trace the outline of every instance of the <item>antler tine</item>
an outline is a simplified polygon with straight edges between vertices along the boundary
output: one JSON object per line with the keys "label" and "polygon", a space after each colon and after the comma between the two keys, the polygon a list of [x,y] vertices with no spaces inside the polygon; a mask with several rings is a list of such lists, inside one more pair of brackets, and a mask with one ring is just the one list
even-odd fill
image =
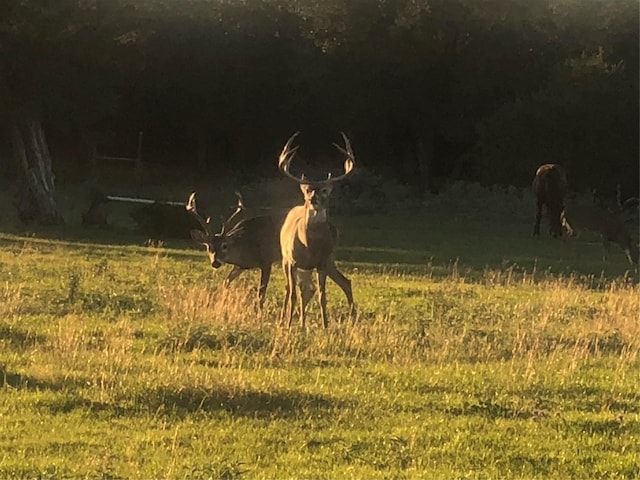
{"label": "antler tine", "polygon": [[232,215],[225,221],[223,223],[220,235],[224,235],[228,228],[232,220],[242,212],[245,208],[242,196],[240,192],[236,191],[235,194],[238,198],[237,205],[236,209]]}
{"label": "antler tine", "polygon": [[302,184],[307,183],[303,177],[299,178],[291,174],[289,171],[290,164],[296,153],[299,147],[297,145],[291,149],[291,146],[296,137],[300,134],[300,131],[297,131],[289,138],[282,151],[279,157],[278,165],[281,172],[298,183]]}
{"label": "antler tine", "polygon": [[239,191],[236,191],[235,194],[238,199],[237,206],[237,208],[241,210],[245,209],[244,203],[242,195]]}
{"label": "antler tine", "polygon": [[345,173],[339,176],[333,178],[329,177],[326,181],[332,183],[340,180],[344,178],[350,174],[353,170],[355,166],[355,156],[352,149],[350,142],[347,136],[344,132],[340,132],[345,144],[344,148],[336,143],[332,143],[338,150],[346,155],[344,166]]}
{"label": "antler tine", "polygon": [[196,205],[196,192],[192,192],[189,197],[187,204],[185,205],[185,209],[195,217],[200,224],[207,235],[211,235],[210,224],[210,218],[205,219],[197,212]]}

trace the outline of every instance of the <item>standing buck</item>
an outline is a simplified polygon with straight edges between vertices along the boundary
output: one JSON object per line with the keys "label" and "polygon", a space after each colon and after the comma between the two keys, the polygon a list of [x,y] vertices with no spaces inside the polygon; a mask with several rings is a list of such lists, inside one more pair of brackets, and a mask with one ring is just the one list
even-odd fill
{"label": "standing buck", "polygon": [[[200,223],[202,230],[191,230],[191,238],[205,247],[212,267],[217,268],[226,263],[234,266],[224,281],[222,286],[226,287],[246,270],[259,268],[261,272],[258,296],[260,309],[262,310],[273,263],[280,259],[279,233],[282,222],[282,218],[266,215],[244,218],[232,226],[232,221],[245,209],[240,194],[236,193],[238,197],[238,204],[234,213],[224,222],[219,233],[213,233],[211,229],[210,218],[205,219],[198,213],[196,208],[195,193],[191,193],[186,208]],[[310,275],[300,277],[302,305],[306,305],[313,294],[313,287]]]}
{"label": "standing buck", "polygon": [[[324,328],[328,328],[328,318],[326,308],[326,276],[330,278],[343,290],[349,304],[350,314],[354,313],[354,304],[350,280],[340,273],[335,264],[334,252],[337,241],[337,231],[328,218],[329,198],[334,184],[345,178],[353,171],[355,160],[348,137],[342,133],[345,144],[344,148],[334,143],[335,147],[347,156],[344,165],[345,173],[333,179],[329,174],[326,180],[312,182],[303,175],[299,178],[290,173],[290,164],[299,146],[291,147],[299,132],[295,132],[289,139],[285,145],[279,158],[279,168],[284,175],[298,183],[304,198],[304,204],[291,209],[287,215],[280,231],[280,241],[283,268],[285,275],[287,290],[282,312],[282,320],[287,315],[289,328],[291,324],[296,300],[296,271],[300,269],[308,271],[316,270],[321,314]],[[301,304],[300,313],[301,326],[305,326],[305,307]]]}
{"label": "standing buck", "polygon": [[603,260],[606,260],[608,246],[609,242],[617,244],[625,253],[628,259],[631,264],[638,264],[639,252],[638,246],[632,239],[626,228],[622,219],[610,212],[602,208],[595,205],[587,205],[583,206],[567,206],[562,213],[562,224],[566,229],[570,236],[576,236],[578,231],[587,229],[601,235],[603,246]]}
{"label": "standing buck", "polygon": [[561,216],[564,206],[564,200],[567,193],[567,179],[565,169],[561,166],[557,164],[544,164],[537,169],[535,177],[533,181],[532,188],[535,197],[536,207],[536,214],[533,235],[540,236],[540,227],[543,207],[545,207],[549,225],[549,232],[554,237],[560,237],[562,234],[562,227]]}

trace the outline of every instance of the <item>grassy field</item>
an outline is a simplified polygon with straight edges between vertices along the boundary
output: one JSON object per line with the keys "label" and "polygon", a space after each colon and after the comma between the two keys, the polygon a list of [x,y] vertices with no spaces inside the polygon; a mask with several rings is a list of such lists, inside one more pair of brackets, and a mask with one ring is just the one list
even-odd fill
{"label": "grassy field", "polygon": [[220,288],[228,269],[211,270],[198,246],[185,242],[153,242],[124,231],[86,232],[73,227],[27,233],[11,227],[0,235],[0,478],[324,479],[581,478],[631,479],[640,477],[640,311],[637,272],[631,271],[622,252],[614,249],[603,265],[599,243],[588,236],[568,246],[548,238],[530,239],[531,223],[483,221],[462,216],[426,214],[418,217],[370,216],[337,219],[342,231],[338,265],[352,280],[358,309],[356,323],[347,322],[345,298],[333,283],[329,285],[330,330],[321,329],[317,304],[312,303],[308,330],[283,330],[277,323],[284,285],[281,271],[275,267],[264,312],[256,311],[257,272],[243,277],[228,291]]}

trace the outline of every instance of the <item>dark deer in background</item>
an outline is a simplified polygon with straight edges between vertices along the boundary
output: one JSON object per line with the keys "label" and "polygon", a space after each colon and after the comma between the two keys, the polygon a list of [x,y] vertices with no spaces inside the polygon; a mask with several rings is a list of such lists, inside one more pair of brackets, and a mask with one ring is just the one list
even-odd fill
{"label": "dark deer in background", "polygon": [[536,214],[533,235],[540,236],[540,227],[543,207],[545,208],[547,217],[549,224],[549,232],[554,237],[560,237],[562,234],[562,226],[561,215],[564,208],[564,200],[566,196],[568,186],[566,173],[564,168],[557,164],[544,164],[537,169],[532,186],[536,204]]}
{"label": "dark deer in background", "polygon": [[615,214],[597,205],[587,205],[581,206],[575,205],[567,205],[562,213],[562,222],[570,236],[576,236],[580,230],[589,230],[594,232],[600,234],[603,245],[603,261],[606,261],[609,242],[614,243],[620,247],[625,253],[628,259],[631,264],[638,264],[639,252],[638,246],[632,239],[622,219]]}
{"label": "dark deer in background", "polygon": [[[346,157],[344,165],[345,173],[333,179],[330,175],[324,181],[311,181],[303,176],[299,178],[291,174],[289,169],[298,147],[291,147],[299,131],[289,138],[279,158],[279,168],[284,175],[298,183],[304,197],[304,205],[296,206],[289,211],[280,232],[280,241],[283,267],[287,286],[287,291],[281,317],[287,317],[290,328],[296,301],[296,270],[316,270],[321,314],[324,328],[328,327],[328,318],[326,308],[326,277],[331,278],[343,291],[347,298],[351,315],[354,311],[354,307],[351,282],[338,271],[335,263],[334,252],[337,240],[337,230],[329,221],[328,216],[329,198],[334,184],[345,178],[352,172],[355,165],[355,159],[348,137],[342,132],[345,147],[334,144]],[[305,326],[305,310],[303,305],[300,311],[301,326]]]}
{"label": "dark deer in background", "polygon": [[[279,231],[283,221],[281,217],[266,215],[245,218],[232,225],[232,221],[244,210],[242,198],[238,192],[238,203],[235,212],[224,222],[219,233],[212,233],[210,218],[204,219],[197,211],[196,206],[195,193],[191,193],[186,208],[200,223],[202,230],[192,230],[191,235],[194,240],[205,247],[213,268],[218,268],[223,264],[229,264],[234,266],[222,284],[227,288],[231,282],[247,270],[260,268],[261,273],[258,293],[259,305],[262,310],[264,304],[267,287],[270,279],[272,264],[280,259]],[[302,304],[306,304],[313,294],[313,287],[310,275],[300,277],[301,295],[303,299]]]}

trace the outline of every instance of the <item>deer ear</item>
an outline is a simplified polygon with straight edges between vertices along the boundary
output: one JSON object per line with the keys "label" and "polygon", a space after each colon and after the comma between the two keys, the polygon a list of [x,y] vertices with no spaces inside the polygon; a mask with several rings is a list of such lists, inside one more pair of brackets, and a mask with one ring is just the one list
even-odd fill
{"label": "deer ear", "polygon": [[206,235],[203,231],[195,229],[190,230],[191,238],[195,241],[199,243],[205,243],[206,241]]}

